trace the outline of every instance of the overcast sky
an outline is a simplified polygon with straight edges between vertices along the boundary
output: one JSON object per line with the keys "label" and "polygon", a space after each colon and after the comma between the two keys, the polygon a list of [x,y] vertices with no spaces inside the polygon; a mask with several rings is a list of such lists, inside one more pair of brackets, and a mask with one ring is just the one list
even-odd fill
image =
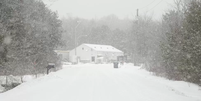
{"label": "overcast sky", "polygon": [[89,19],[96,18],[96,19],[112,14],[118,15],[117,16],[122,19],[127,18],[132,18],[136,16],[136,9],[139,9],[139,15],[142,16],[146,14],[147,15],[151,16],[155,19],[160,19],[163,13],[169,9],[171,9],[173,6],[173,0],[43,0],[47,6],[49,6],[50,9],[58,12],[60,17],[65,17],[69,16],[69,15],[73,17],[77,17]]}

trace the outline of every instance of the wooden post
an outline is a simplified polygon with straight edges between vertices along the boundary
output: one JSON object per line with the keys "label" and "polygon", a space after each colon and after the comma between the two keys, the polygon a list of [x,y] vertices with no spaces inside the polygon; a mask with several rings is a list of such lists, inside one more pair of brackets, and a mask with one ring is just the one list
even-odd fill
{"label": "wooden post", "polygon": [[8,85],[8,79],[6,75],[6,85]]}
{"label": "wooden post", "polygon": [[49,70],[51,69],[47,68],[47,74],[49,74]]}
{"label": "wooden post", "polygon": [[23,83],[23,76],[21,76],[21,83]]}

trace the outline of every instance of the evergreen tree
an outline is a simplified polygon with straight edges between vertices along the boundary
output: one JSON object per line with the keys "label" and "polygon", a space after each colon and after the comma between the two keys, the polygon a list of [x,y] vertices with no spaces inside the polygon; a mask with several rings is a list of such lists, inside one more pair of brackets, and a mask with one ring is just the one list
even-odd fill
{"label": "evergreen tree", "polygon": [[4,40],[6,37],[10,38],[10,43],[5,45],[4,49],[5,47],[7,51],[6,57],[8,61],[4,63],[5,69],[6,74],[11,74],[15,75],[20,74],[26,74],[44,72],[46,66],[48,62],[55,62],[58,60],[54,50],[60,43],[61,23],[57,18],[58,18],[56,14],[45,7],[45,6],[42,2],[33,0],[2,0],[0,3],[1,4],[0,9],[1,14],[0,19],[1,23],[4,27],[5,32],[0,35],[4,37]]}
{"label": "evergreen tree", "polygon": [[161,48],[163,60],[163,65],[165,68],[166,73],[167,75],[170,79],[174,79],[178,77],[179,76],[178,72],[178,68],[180,67],[182,61],[181,59],[183,58],[182,49],[182,45],[181,41],[183,40],[182,37],[182,32],[183,32],[181,23],[183,22],[180,19],[179,21],[180,17],[179,12],[173,10],[163,16],[163,27],[167,29],[164,29],[165,37],[166,37],[161,44]]}
{"label": "evergreen tree", "polygon": [[185,14],[185,21],[184,25],[185,33],[183,33],[183,42],[182,40],[183,48],[184,58],[181,71],[186,79],[191,82],[199,83],[201,78],[201,73],[200,75],[201,69],[201,65],[200,61],[201,55],[201,11],[201,1],[197,0],[192,0],[189,5],[187,9],[188,9]]}

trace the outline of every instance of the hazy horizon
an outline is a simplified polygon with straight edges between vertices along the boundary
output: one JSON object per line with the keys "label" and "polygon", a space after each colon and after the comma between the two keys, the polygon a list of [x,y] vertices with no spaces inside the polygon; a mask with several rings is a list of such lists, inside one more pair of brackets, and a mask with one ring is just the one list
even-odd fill
{"label": "hazy horizon", "polygon": [[173,0],[127,0],[84,0],[86,1],[78,0],[71,1],[67,0],[43,0],[46,5],[53,11],[54,11],[58,12],[59,18],[65,18],[71,16],[71,17],[75,17],[87,19],[98,19],[111,15],[115,15],[120,19],[131,19],[135,18],[137,13],[136,12],[138,8],[139,10],[139,16],[146,16],[144,15],[150,16],[154,19],[159,20],[161,19],[162,15],[163,14],[168,10],[172,8],[173,2]]}

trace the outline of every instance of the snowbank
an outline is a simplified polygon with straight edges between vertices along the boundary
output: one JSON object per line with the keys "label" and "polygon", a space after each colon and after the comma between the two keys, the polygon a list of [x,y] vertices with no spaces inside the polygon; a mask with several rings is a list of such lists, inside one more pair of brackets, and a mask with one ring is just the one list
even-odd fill
{"label": "snowbank", "polygon": [[34,79],[36,80],[31,80],[7,92],[0,94],[1,101],[201,101],[201,92],[200,87],[194,84],[190,84],[186,82],[180,81],[172,81],[159,77],[154,76],[150,73],[145,70],[141,69],[132,65],[124,65],[123,68],[114,69],[112,64],[84,64],[82,65],[78,65],[64,66],[63,69],[40,78]]}

